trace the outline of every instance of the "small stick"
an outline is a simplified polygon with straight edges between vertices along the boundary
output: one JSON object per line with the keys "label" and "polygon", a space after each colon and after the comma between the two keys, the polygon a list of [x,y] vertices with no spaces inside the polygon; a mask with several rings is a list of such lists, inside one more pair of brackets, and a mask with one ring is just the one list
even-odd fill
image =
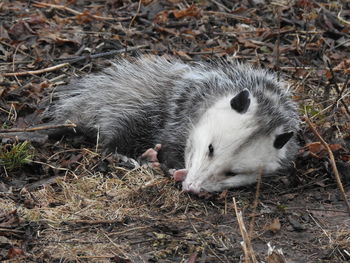
{"label": "small stick", "polygon": [[243,215],[242,217],[242,212],[238,210],[235,197],[233,199],[234,209],[236,214],[237,220],[243,241],[241,244],[244,252],[245,258],[244,262],[246,263],[250,263],[250,262],[254,263],[258,263],[258,262],[255,256],[248,233],[244,224]]}
{"label": "small stick", "polygon": [[139,0],[138,7],[136,12],[129,24],[129,29],[130,29],[137,16],[139,13],[141,6],[141,4],[142,0]]}
{"label": "small stick", "polygon": [[77,125],[73,123],[67,123],[65,124],[51,125],[43,126],[28,128],[23,128],[5,129],[0,129],[0,133],[4,133],[19,132],[32,132],[40,130],[46,130],[50,129],[63,128],[68,127],[75,128]]}
{"label": "small stick", "polygon": [[25,232],[25,231],[14,229],[6,228],[2,228],[1,226],[0,230],[0,234],[2,232],[10,232],[18,234],[24,234]]}
{"label": "small stick", "polygon": [[[52,4],[33,1],[33,6],[41,8],[44,7],[50,7],[52,8],[64,10],[71,13],[75,15],[86,15],[84,14],[86,13],[79,12],[73,9],[69,8],[65,6]],[[97,20],[119,21],[124,21],[132,19],[129,17],[118,17],[120,18],[106,17],[89,14],[86,14],[87,15]]]}
{"label": "small stick", "polygon": [[338,20],[345,24],[350,25],[350,21],[348,21],[341,17],[342,7],[341,8],[341,9],[338,14],[337,16]]}
{"label": "small stick", "polygon": [[6,73],[0,74],[0,76],[4,76],[6,77],[13,76],[17,76],[32,75],[44,73],[56,70],[64,67],[77,62],[87,59],[93,59],[106,56],[110,56],[116,54],[131,51],[132,51],[149,46],[147,45],[140,45],[138,46],[132,47],[115,50],[110,51],[91,55],[83,56],[79,56],[74,58],[62,60],[64,63],[59,64],[48,68],[38,70],[21,72]]}
{"label": "small stick", "polygon": [[256,215],[256,209],[258,205],[259,201],[260,190],[262,178],[262,170],[261,168],[258,177],[257,183],[255,197],[253,205],[252,219],[251,220],[249,228],[249,236],[251,239],[253,234],[255,221]]}
{"label": "small stick", "polygon": [[336,165],[335,160],[333,153],[328,144],[321,136],[311,122],[308,117],[304,117],[304,119],[307,123],[311,129],[312,131],[320,141],[322,145],[326,148],[327,152],[328,152],[329,158],[332,168],[338,187],[343,197],[345,204],[346,204],[349,215],[350,217],[350,204],[348,200],[341,181],[338,170]]}
{"label": "small stick", "polygon": [[244,22],[248,22],[252,19],[243,16],[237,15],[230,13],[221,12],[215,11],[203,11],[203,14],[208,15],[216,16],[220,16],[235,19]]}
{"label": "small stick", "polygon": [[93,59],[108,56],[109,58],[109,56],[121,53],[128,52],[136,50],[143,48],[148,47],[148,45],[137,45],[139,46],[130,47],[122,48],[124,49],[113,50],[106,52],[98,53],[90,55],[79,56],[71,58],[60,60],[62,62],[66,63],[70,63],[70,64],[78,62],[82,60],[89,59]]}
{"label": "small stick", "polygon": [[100,219],[102,220],[77,220],[65,221],[66,224],[73,224],[71,223],[78,224],[86,224],[90,225],[107,224],[114,224],[119,222],[116,220],[104,220]]}
{"label": "small stick", "polygon": [[158,25],[154,23],[149,21],[146,19],[140,17],[140,21],[153,27],[158,30],[163,31],[172,35],[173,35],[177,36],[178,34],[177,32],[171,29],[166,28]]}
{"label": "small stick", "polygon": [[219,1],[213,0],[211,1],[214,3],[219,7],[223,9],[227,12],[231,12],[231,9],[230,9],[223,4],[218,2]]}
{"label": "small stick", "polygon": [[69,65],[69,63],[64,63],[60,64],[50,67],[38,70],[28,71],[21,72],[5,73],[0,74],[0,76],[8,77],[17,76],[34,75],[40,74],[57,70],[58,69],[65,67]]}
{"label": "small stick", "polygon": [[[338,84],[337,83],[333,68],[332,67],[329,61],[327,61],[327,65],[331,74],[332,78],[329,80],[333,82],[335,89],[338,94],[338,95],[342,93],[341,92]],[[345,100],[340,99],[340,102],[343,104],[344,108],[348,115],[350,115],[350,110],[349,112],[348,105],[343,101]]]}

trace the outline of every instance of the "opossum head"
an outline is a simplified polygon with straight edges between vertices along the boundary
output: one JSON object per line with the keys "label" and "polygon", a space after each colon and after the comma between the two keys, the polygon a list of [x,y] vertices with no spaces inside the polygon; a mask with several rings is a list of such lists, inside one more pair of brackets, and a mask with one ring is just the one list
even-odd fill
{"label": "opossum head", "polygon": [[270,174],[281,168],[281,160],[285,159],[286,151],[286,145],[293,135],[293,132],[286,131],[284,127],[277,127],[268,134],[259,132],[259,125],[255,117],[259,109],[256,100],[247,89],[238,93],[219,99],[213,106],[208,109],[194,126],[187,141],[185,152],[185,162],[187,171],[187,175],[183,182],[183,190],[196,193],[220,191],[224,189],[242,186],[256,182],[259,174]]}

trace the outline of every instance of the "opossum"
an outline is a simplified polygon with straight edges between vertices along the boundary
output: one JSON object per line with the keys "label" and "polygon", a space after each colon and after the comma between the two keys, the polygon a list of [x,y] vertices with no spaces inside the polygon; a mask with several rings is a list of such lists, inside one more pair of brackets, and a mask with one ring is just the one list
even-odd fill
{"label": "opossum", "polygon": [[66,86],[58,88],[56,92],[58,99],[51,112],[55,122],[59,123],[69,120],[76,124],[81,131],[88,135],[99,133],[100,142],[105,150],[119,153],[135,158],[156,144],[160,144],[158,158],[164,167],[177,169],[180,173],[174,176],[181,179],[183,190],[195,193],[220,191],[224,189],[244,186],[256,182],[260,174],[267,175],[278,173],[292,163],[298,149],[296,136],[299,126],[299,121],[295,103],[291,100],[287,85],[269,71],[236,62],[217,61],[185,63],[171,56],[163,57],[148,55],[142,55],[134,59],[122,59],[112,62],[112,65],[101,72],[89,75],[73,80]]}

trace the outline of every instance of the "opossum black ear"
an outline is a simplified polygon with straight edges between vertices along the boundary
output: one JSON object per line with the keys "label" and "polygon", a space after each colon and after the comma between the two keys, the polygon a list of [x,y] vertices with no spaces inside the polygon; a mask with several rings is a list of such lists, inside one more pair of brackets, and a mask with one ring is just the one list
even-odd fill
{"label": "opossum black ear", "polygon": [[249,91],[246,89],[245,89],[242,91],[233,98],[232,98],[230,103],[232,108],[233,109],[242,114],[246,112],[247,112],[248,109],[250,105]]}
{"label": "opossum black ear", "polygon": [[284,145],[290,140],[294,133],[292,132],[288,132],[286,133],[280,134],[276,136],[273,146],[277,149],[279,149],[283,148]]}

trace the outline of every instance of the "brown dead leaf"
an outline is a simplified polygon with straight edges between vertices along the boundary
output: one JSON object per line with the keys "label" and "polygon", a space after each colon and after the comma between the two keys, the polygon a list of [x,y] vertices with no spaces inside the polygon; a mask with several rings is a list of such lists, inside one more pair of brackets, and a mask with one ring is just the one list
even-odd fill
{"label": "brown dead leaf", "polygon": [[13,247],[8,250],[8,255],[6,256],[10,259],[12,259],[23,254],[23,250],[19,248]]}
{"label": "brown dead leaf", "polygon": [[319,153],[325,149],[323,145],[319,142],[313,142],[308,144],[307,143],[306,147],[308,150],[310,152],[314,154],[318,154]]}
{"label": "brown dead leaf", "polygon": [[282,252],[278,250],[274,250],[276,251],[271,251],[268,256],[267,259],[267,263],[285,263],[288,261],[286,261],[284,256]]}
{"label": "brown dead leaf", "polygon": [[91,14],[88,10],[84,10],[84,12],[82,13],[77,15],[76,18],[79,23],[82,24],[88,23],[94,20],[93,16]]}
{"label": "brown dead leaf", "polygon": [[163,10],[156,14],[156,15],[153,20],[154,23],[158,24],[162,24],[166,23],[168,19],[168,15],[169,11],[167,10]]}
{"label": "brown dead leaf", "polygon": [[[326,155],[327,153],[327,151],[325,147],[319,142],[311,142],[313,143],[306,144],[306,145],[302,151],[308,151],[313,157],[320,158]],[[334,152],[343,149],[343,147],[339,144],[329,144],[329,146],[332,152]]]}
{"label": "brown dead leaf", "polygon": [[180,10],[175,10],[173,11],[173,15],[178,19],[185,17],[195,17],[199,16],[200,12],[200,9],[195,6],[196,5],[191,5],[189,8]]}
{"label": "brown dead leaf", "polygon": [[31,25],[36,25],[46,23],[47,19],[41,15],[39,14],[36,14],[32,15],[28,18],[26,18],[25,22]]}
{"label": "brown dead leaf", "polygon": [[27,37],[29,33],[23,21],[20,21],[15,24],[11,26],[11,27],[8,31],[8,33],[12,40],[23,40]]}
{"label": "brown dead leaf", "polygon": [[316,7],[312,1],[306,0],[298,0],[295,5],[302,8],[309,8]]}
{"label": "brown dead leaf", "polygon": [[277,233],[281,228],[281,224],[279,220],[279,218],[275,218],[271,224],[266,227],[266,230],[269,231],[274,232],[272,233]]}
{"label": "brown dead leaf", "polygon": [[346,59],[342,61],[335,67],[334,68],[335,71],[342,71],[346,74],[350,74],[350,59]]}
{"label": "brown dead leaf", "polygon": [[344,155],[340,156],[340,159],[345,162],[350,162],[350,155]]}
{"label": "brown dead leaf", "polygon": [[145,6],[146,6],[153,2],[155,0],[141,0],[141,4]]}
{"label": "brown dead leaf", "polygon": [[[327,79],[331,79],[332,77],[331,71],[330,70],[326,70],[326,72],[324,74]],[[323,75],[323,72],[322,73]]]}
{"label": "brown dead leaf", "polygon": [[228,190],[224,190],[224,191],[220,193],[218,200],[225,200],[226,199],[228,194]]}
{"label": "brown dead leaf", "polygon": [[335,151],[337,151],[344,148],[339,144],[329,144],[330,149],[334,152]]}
{"label": "brown dead leaf", "polygon": [[84,156],[81,154],[75,154],[77,155],[73,155],[69,158],[71,159],[66,160],[62,160],[60,166],[64,168],[70,168],[72,164],[74,164],[78,162],[79,162],[79,160]]}
{"label": "brown dead leaf", "polygon": [[191,255],[185,262],[188,263],[196,263],[197,261],[197,253],[195,252],[192,254]]}

